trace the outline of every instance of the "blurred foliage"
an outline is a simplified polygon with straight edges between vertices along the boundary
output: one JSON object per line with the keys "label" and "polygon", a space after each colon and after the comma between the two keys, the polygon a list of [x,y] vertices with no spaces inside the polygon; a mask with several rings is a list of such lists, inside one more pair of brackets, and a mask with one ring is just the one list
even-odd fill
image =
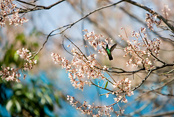
{"label": "blurred foliage", "polygon": [[[27,41],[27,39],[25,38],[27,38],[24,33],[21,33],[17,34],[15,39],[12,44],[9,44],[7,40],[5,47],[3,49],[5,52],[5,54],[2,61],[0,61],[0,65],[3,66],[1,65],[5,66],[9,66],[10,64],[14,64],[18,67],[22,65],[23,61],[22,63],[20,58],[19,60],[18,57],[17,52],[16,54],[17,49],[24,48],[26,48],[30,50],[30,51],[35,50],[39,47],[39,44],[36,42],[31,42]],[[36,29],[35,28],[31,31],[33,32],[30,35],[30,39],[33,36],[37,36],[35,37],[40,36],[37,33]],[[34,29],[35,33],[33,31]]]}
{"label": "blurred foliage", "polygon": [[[55,116],[53,112],[55,102],[59,107],[61,107],[59,103],[59,98],[57,94],[58,93],[57,91],[53,91],[54,88],[53,85],[49,85],[45,84],[38,78],[37,80],[31,80],[31,83],[28,82],[27,84],[17,83],[10,83],[11,85],[11,89],[9,86],[9,82],[4,83],[4,82],[1,81],[0,86],[0,100],[1,98],[0,104],[5,105],[7,110],[11,113],[12,116]],[[11,95],[8,94],[12,91]]]}
{"label": "blurred foliage", "polygon": [[[17,117],[15,116],[22,117],[41,116],[45,117],[46,116],[56,116],[53,111],[54,107],[54,105],[61,107],[59,103],[59,93],[56,88],[55,90],[53,84],[43,82],[39,77],[34,79],[36,80],[31,80],[32,78],[28,78],[31,79],[25,83],[23,83],[9,82],[5,81],[0,78],[0,106],[6,107],[7,111],[11,114],[11,116]],[[23,63],[19,57],[16,52],[16,49],[18,49],[21,47],[14,47],[18,44],[22,47],[20,48],[28,46],[33,48],[27,48],[30,50],[37,49],[39,44],[31,42],[33,43],[28,42],[24,33],[20,33],[19,35],[18,33],[13,44],[9,45],[8,42],[4,48],[4,52],[5,52],[4,56],[2,60],[0,60],[0,66],[8,66],[12,65],[16,67],[17,68],[21,67]],[[33,32],[29,35],[32,36],[33,34],[36,36],[40,35],[36,31],[36,29],[33,29]],[[0,110],[0,116],[6,116],[2,110]]]}

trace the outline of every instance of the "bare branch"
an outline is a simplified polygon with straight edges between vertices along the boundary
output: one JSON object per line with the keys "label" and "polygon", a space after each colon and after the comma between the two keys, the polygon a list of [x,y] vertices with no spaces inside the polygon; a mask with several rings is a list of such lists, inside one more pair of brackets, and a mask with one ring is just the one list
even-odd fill
{"label": "bare branch", "polygon": [[[109,7],[114,6],[124,1],[121,1],[108,5],[101,7],[91,12],[90,12],[88,14],[78,20],[70,24],[68,24],[67,28],[66,28],[58,34],[61,34],[64,32],[68,29],[70,28],[77,23],[86,18],[90,15],[98,11],[102,10],[102,9],[109,8]],[[59,28],[55,29],[55,31],[61,29],[62,27],[59,27]],[[63,26],[64,27],[64,26]]]}
{"label": "bare branch", "polygon": [[137,89],[145,82],[152,72],[152,70],[150,70],[146,77],[145,77],[139,85],[132,89],[133,91]]}

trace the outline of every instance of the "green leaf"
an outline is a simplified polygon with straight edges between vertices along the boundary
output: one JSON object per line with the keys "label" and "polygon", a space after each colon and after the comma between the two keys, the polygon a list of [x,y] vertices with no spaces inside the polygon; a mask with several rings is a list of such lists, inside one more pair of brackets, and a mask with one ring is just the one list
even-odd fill
{"label": "green leaf", "polygon": [[39,114],[38,110],[35,109],[34,111],[35,115],[39,116]]}
{"label": "green leaf", "polygon": [[20,41],[24,47],[26,45],[25,36],[25,34],[23,33],[21,33],[16,36],[16,40]]}
{"label": "green leaf", "polygon": [[45,98],[50,105],[52,104],[52,101],[50,97],[48,96],[50,95],[45,95]]}
{"label": "green leaf", "polygon": [[25,95],[27,98],[32,99],[34,97],[33,94],[33,93],[26,92]]}
{"label": "green leaf", "polygon": [[43,106],[46,102],[45,98],[41,98],[41,101],[40,101]]}
{"label": "green leaf", "polygon": [[54,93],[54,96],[56,103],[59,103],[59,95],[56,93]]}
{"label": "green leaf", "polygon": [[19,96],[23,94],[21,90],[16,90],[18,91],[15,91],[16,96]]}
{"label": "green leaf", "polygon": [[108,84],[108,81],[107,81],[104,88],[107,88]]}
{"label": "green leaf", "polygon": [[14,54],[14,59],[16,62],[19,58],[19,55],[17,54],[17,50]]}
{"label": "green leaf", "polygon": [[21,111],[21,107],[18,101],[16,100],[15,102],[18,113],[19,112]]}
{"label": "green leaf", "polygon": [[56,102],[59,107],[61,108],[61,106],[59,102],[59,95],[54,95],[55,99]]}
{"label": "green leaf", "polygon": [[35,42],[33,44],[34,47],[39,47],[39,44]]}
{"label": "green leaf", "polygon": [[13,104],[13,101],[11,100],[9,100],[6,105],[7,112],[8,110],[9,112]]}
{"label": "green leaf", "polygon": [[18,83],[14,85],[13,88],[15,90],[22,89],[23,87],[24,86],[20,83]]}

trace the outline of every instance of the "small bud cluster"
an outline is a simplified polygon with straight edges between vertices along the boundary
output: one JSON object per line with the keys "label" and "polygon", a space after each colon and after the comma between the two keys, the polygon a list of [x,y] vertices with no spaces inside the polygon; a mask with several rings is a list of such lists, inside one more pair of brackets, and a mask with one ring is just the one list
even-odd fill
{"label": "small bud cluster", "polygon": [[113,105],[105,106],[95,106],[94,103],[92,105],[88,104],[87,103],[85,100],[83,104],[76,100],[74,97],[67,95],[67,100],[69,100],[70,104],[76,108],[76,109],[81,111],[83,115],[84,114],[91,115],[94,117],[106,116],[110,117],[111,116],[111,112],[113,112],[118,116],[120,116],[118,115],[124,111],[125,110],[120,110],[119,112],[115,111],[114,110],[112,106]]}
{"label": "small bud cluster", "polygon": [[[10,26],[11,25],[15,25],[16,26],[20,24],[24,24],[23,23],[28,21],[29,20],[24,17],[20,17],[18,13],[19,13],[19,9],[15,7],[17,6],[14,4],[13,5],[13,0],[1,0],[0,5],[0,24],[2,28],[5,24],[6,19],[10,20],[9,21]],[[11,16],[7,16],[10,14],[12,13],[12,14]]]}
{"label": "small bud cluster", "polygon": [[17,50],[17,54],[23,59],[27,62],[24,64],[24,68],[22,69],[27,70],[31,70],[32,69],[35,64],[36,66],[37,60],[31,59],[32,55],[30,51],[27,49],[24,48]]}
{"label": "small bud cluster", "polygon": [[148,13],[146,15],[146,19],[147,25],[150,30],[154,30],[153,26],[155,23],[157,27],[158,26],[161,24],[161,20],[157,21],[159,20],[156,20],[157,15],[156,17],[156,15],[152,15]]}
{"label": "small bud cluster", "polygon": [[164,8],[162,9],[163,15],[164,15],[167,20],[169,15],[170,10],[168,6],[169,5],[164,5]]}
{"label": "small bud cluster", "polygon": [[21,75],[22,74],[18,73],[18,70],[13,68],[7,67],[5,67],[1,66],[2,70],[0,71],[0,75],[2,79],[2,80],[11,81],[20,82],[19,78]]}
{"label": "small bud cluster", "polygon": [[68,75],[72,84],[72,86],[81,90],[83,90],[84,85],[86,84],[90,86],[91,84],[90,80],[93,79],[99,78],[104,79],[104,75],[103,75],[101,70],[97,69],[94,68],[98,65],[96,59],[94,58],[95,56],[96,55],[92,54],[87,57],[86,57],[82,54],[80,54],[74,47],[72,50],[73,55],[73,60],[71,62],[63,58],[59,55],[55,53],[52,53],[51,55],[53,60],[56,64],[58,63],[63,67],[61,68],[65,68],[69,73]]}
{"label": "small bud cluster", "polygon": [[132,90],[131,89],[131,81],[127,78],[125,78],[123,79],[119,81],[118,81],[113,85],[116,90],[117,88],[117,90],[113,92],[115,93],[117,97],[113,99],[117,102],[120,102],[118,101],[122,100],[122,102],[127,103],[127,99],[124,97],[127,96],[125,95],[130,96],[134,94]]}
{"label": "small bud cluster", "polygon": [[[137,32],[133,31],[132,36],[133,37],[135,38],[132,42],[128,40],[128,42],[127,40],[128,46],[123,50],[127,53],[123,56],[125,57],[129,54],[131,57],[127,63],[126,63],[128,67],[131,63],[133,65],[131,66],[137,67],[138,65],[142,65],[144,66],[146,70],[154,68],[153,62],[154,63],[156,59],[153,59],[155,58],[151,55],[157,56],[159,55],[161,40],[157,39],[159,38],[153,38],[155,39],[151,40],[147,38],[147,34],[145,32],[146,29],[145,28],[141,28],[141,32]],[[143,41],[139,41],[139,37],[141,40]]]}

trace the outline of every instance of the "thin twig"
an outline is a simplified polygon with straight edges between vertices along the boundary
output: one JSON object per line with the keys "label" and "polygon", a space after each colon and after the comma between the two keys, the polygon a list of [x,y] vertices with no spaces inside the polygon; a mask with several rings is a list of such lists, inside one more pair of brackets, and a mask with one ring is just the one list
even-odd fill
{"label": "thin twig", "polygon": [[143,79],[141,83],[131,90],[133,91],[137,89],[145,82],[152,72],[152,70],[150,70],[146,77]]}

